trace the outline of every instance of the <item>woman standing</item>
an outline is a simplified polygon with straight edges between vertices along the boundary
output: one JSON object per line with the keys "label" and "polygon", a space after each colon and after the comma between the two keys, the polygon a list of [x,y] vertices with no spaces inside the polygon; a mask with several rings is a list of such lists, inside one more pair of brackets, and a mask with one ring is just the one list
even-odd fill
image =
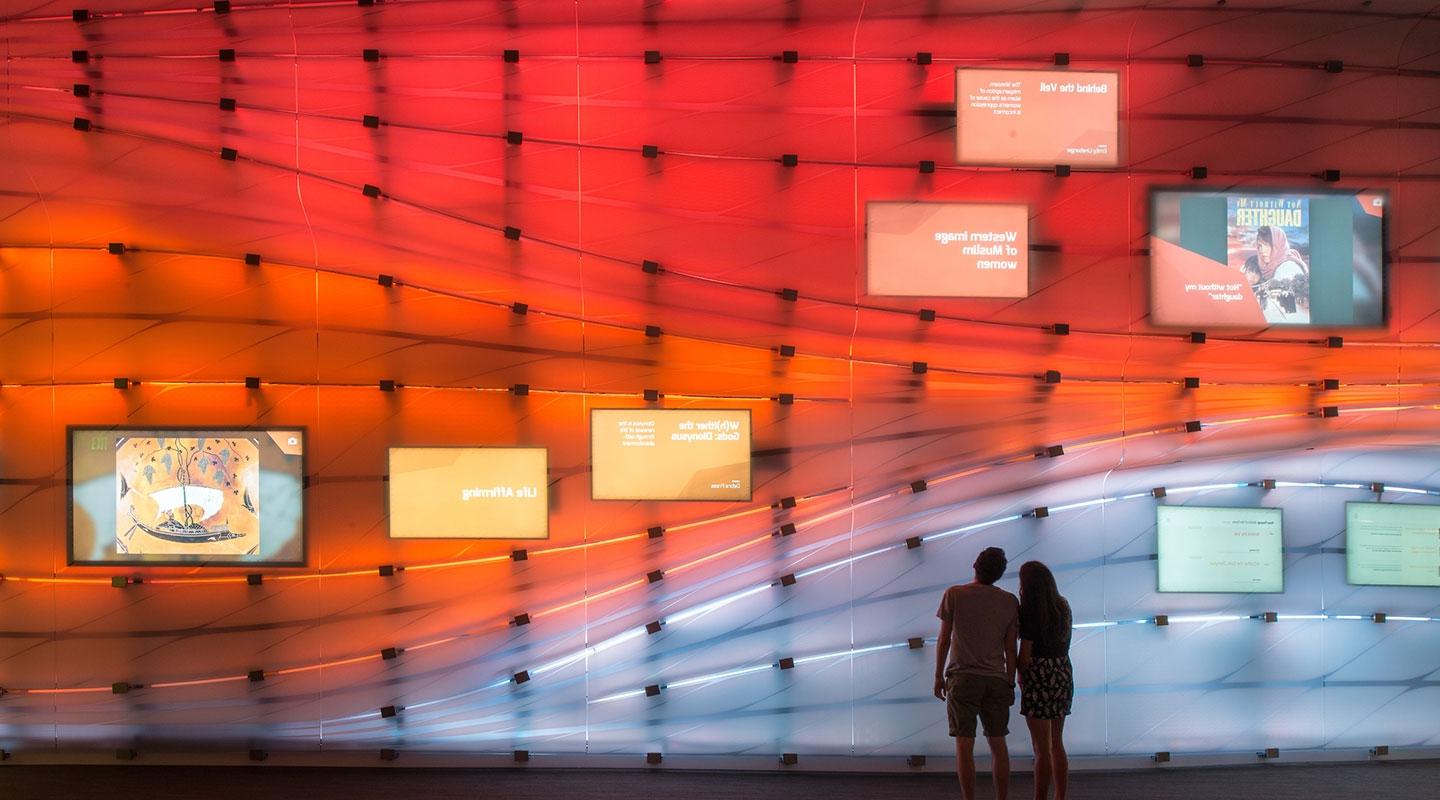
{"label": "woman standing", "polygon": [[1069,604],[1060,594],[1052,571],[1041,562],[1031,560],[1020,567],[1020,608],[1019,631],[1021,644],[1018,661],[1021,695],[1021,713],[1027,720],[1035,756],[1035,800],[1046,800],[1053,780],[1056,800],[1065,800],[1068,783],[1068,759],[1063,742],[1063,729],[1066,716],[1070,714],[1074,691],[1072,667],[1068,656],[1072,630],[1072,616]]}

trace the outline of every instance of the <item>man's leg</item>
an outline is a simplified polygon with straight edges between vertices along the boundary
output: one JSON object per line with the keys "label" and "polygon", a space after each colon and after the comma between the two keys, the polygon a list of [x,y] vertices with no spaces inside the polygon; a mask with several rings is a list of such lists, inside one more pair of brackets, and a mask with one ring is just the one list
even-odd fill
{"label": "man's leg", "polygon": [[956,736],[957,772],[964,800],[975,800],[975,768],[974,755],[975,737]]}
{"label": "man's leg", "polygon": [[1006,738],[1009,731],[1009,721],[1014,700],[1014,688],[1005,678],[986,677],[983,684],[984,690],[980,705],[980,714],[983,730],[992,753],[992,776],[997,800],[1008,800],[1008,793],[1010,773],[1010,763]]}
{"label": "man's leg", "polygon": [[1026,721],[1030,732],[1034,754],[1034,800],[1046,800],[1051,782],[1052,771],[1051,736],[1051,720],[1026,717]]}
{"label": "man's leg", "polygon": [[[1005,736],[993,737],[986,737],[992,754],[992,775],[995,791],[996,800],[1008,800],[1008,793],[1010,773],[1010,765],[1007,742]],[[973,778],[973,762],[971,769]]]}
{"label": "man's leg", "polygon": [[980,704],[984,690],[984,680],[963,674],[957,674],[950,679],[946,696],[949,730],[956,740],[957,773],[964,800],[975,800],[975,772],[974,750],[977,731],[976,720],[981,708]]}

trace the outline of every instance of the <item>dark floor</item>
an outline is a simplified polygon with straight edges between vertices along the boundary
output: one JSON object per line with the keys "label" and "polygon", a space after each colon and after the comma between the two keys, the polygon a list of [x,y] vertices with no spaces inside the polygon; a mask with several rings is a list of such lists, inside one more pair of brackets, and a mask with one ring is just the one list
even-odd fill
{"label": "dark floor", "polygon": [[[870,775],[674,772],[325,768],[12,766],[0,769],[0,797],[16,800],[89,797],[228,800],[398,798],[405,800],[514,800],[682,798],[686,800],[852,800],[917,800],[959,797],[955,779],[939,775]],[[1402,800],[1440,797],[1440,761],[1412,761],[1338,765],[1267,765],[1247,767],[1173,769],[1126,772],[1082,772],[1073,776],[1070,797],[1080,800],[1189,800],[1196,798],[1231,800]],[[1011,800],[1028,800],[1033,792],[1029,774],[1016,775]],[[993,798],[987,775],[980,775],[980,798]]]}

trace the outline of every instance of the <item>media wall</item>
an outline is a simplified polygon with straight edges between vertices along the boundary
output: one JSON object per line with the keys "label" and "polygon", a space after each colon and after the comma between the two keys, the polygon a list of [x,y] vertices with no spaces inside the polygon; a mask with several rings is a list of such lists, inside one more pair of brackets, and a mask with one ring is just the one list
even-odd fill
{"label": "media wall", "polygon": [[[1289,759],[1432,755],[1440,745],[1440,589],[1401,577],[1429,567],[1421,534],[1395,542],[1396,506],[1439,507],[1440,209],[1440,21],[1409,5],[1258,2],[1151,6],[898,0],[889,2],[232,4],[228,14],[193,0],[94,0],[78,22],[69,4],[0,8],[7,62],[0,125],[0,743],[10,766],[45,761],[243,760],[258,747],[279,763],[421,764],[432,751],[471,765],[637,767],[662,752],[662,768],[852,769],[951,770],[954,750],[931,688],[938,598],[989,544],[1007,549],[1013,570],[1032,557],[1050,563],[1075,610],[1076,707],[1066,729],[1076,764],[1155,768],[1148,755],[1169,750],[1178,763],[1252,762],[1268,746]],[[1284,519],[1276,585],[1207,584],[1160,592],[1160,512],[1174,508],[1270,509]],[[1056,101],[1100,109],[1082,140],[1060,112],[1041,128],[980,123],[956,98],[967,75],[1021,85],[1024,120]],[[1170,305],[1223,278],[1236,302]],[[269,431],[304,432],[297,461]],[[969,154],[976,129],[1003,153]]]}

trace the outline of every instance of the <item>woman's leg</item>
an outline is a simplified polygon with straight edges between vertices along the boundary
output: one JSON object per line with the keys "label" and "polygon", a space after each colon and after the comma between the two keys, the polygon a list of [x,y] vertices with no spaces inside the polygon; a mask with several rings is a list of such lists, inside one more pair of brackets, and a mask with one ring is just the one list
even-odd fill
{"label": "woman's leg", "polygon": [[1031,735],[1034,758],[1034,800],[1046,800],[1049,792],[1053,764],[1051,751],[1052,731],[1052,720],[1025,717]]}
{"label": "woman's leg", "polygon": [[1068,787],[1068,757],[1063,741],[1063,728],[1066,717],[1062,716],[1052,721],[1049,729],[1050,743],[1049,749],[1052,757],[1053,778],[1056,791],[1055,796],[1056,800],[1065,800]]}

